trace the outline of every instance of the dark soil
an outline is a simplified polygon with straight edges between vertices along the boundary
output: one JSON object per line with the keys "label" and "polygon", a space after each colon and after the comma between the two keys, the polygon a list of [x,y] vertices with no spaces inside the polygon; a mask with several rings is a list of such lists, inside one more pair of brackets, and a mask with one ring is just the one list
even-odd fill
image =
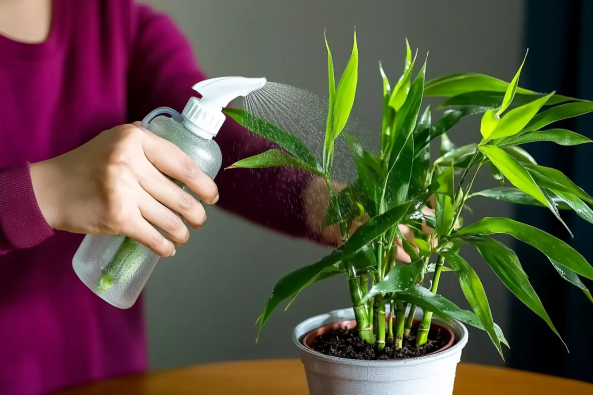
{"label": "dark soil", "polygon": [[435,331],[431,330],[427,344],[419,348],[415,347],[416,332],[413,327],[410,339],[404,340],[403,349],[396,350],[392,345],[387,344],[384,351],[381,355],[377,355],[373,346],[368,344],[359,337],[356,329],[334,329],[314,339],[311,347],[316,351],[329,356],[351,359],[364,360],[387,360],[411,358],[425,355],[436,351],[448,344],[446,340],[441,334],[439,330]]}

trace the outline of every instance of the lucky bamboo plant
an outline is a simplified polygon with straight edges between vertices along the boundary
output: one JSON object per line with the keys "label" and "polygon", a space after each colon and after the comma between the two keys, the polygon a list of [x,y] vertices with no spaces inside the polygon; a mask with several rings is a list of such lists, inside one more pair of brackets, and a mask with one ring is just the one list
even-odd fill
{"label": "lucky bamboo plant", "polygon": [[[231,168],[258,168],[282,166],[304,170],[326,181],[331,200],[324,225],[339,224],[344,243],[321,260],[287,275],[277,283],[259,320],[260,330],[281,301],[294,298],[309,285],[335,275],[346,276],[360,337],[381,353],[389,342],[397,349],[402,347],[402,340],[417,330],[416,347],[426,344],[433,314],[444,320],[456,319],[486,331],[501,354],[501,343],[508,345],[501,330],[494,322],[483,285],[472,267],[459,253],[462,246],[468,245],[476,249],[511,292],[546,322],[555,334],[559,335],[514,252],[491,235],[505,233],[540,250],[563,278],[581,289],[593,303],[593,298],[578,276],[593,279],[593,269],[579,253],[563,241],[531,226],[506,218],[487,217],[465,226],[461,216],[467,200],[479,196],[516,203],[542,206],[550,210],[565,227],[558,210],[572,210],[593,224],[592,197],[557,170],[537,165],[521,145],[538,141],[547,141],[562,145],[590,143],[588,138],[565,129],[542,129],[551,123],[593,111],[593,103],[550,93],[543,94],[518,87],[521,67],[510,83],[482,74],[454,74],[425,82],[426,61],[412,80],[415,59],[408,43],[404,72],[393,89],[380,66],[383,85],[383,112],[381,134],[381,152],[377,155],[366,150],[354,137],[344,135],[356,164],[358,180],[336,193],[331,183],[334,143],[346,125],[354,102],[357,83],[358,53],[355,36],[352,54],[336,89],[331,52],[327,44],[329,87],[329,102],[322,164],[318,162],[300,140],[270,123],[240,109],[226,109],[226,114],[256,133],[282,147],[236,162]],[[456,148],[446,135],[462,118],[481,115],[481,130],[475,132],[476,143]],[[473,311],[464,310],[437,293],[441,274],[453,271]],[[500,187],[476,192],[471,189],[479,172],[486,169],[501,183]],[[421,111],[423,97],[445,97],[435,112],[444,111],[436,122],[432,122],[433,112],[429,107]],[[395,237],[399,238],[412,263],[397,262]],[[440,156],[431,162],[429,144],[440,136]],[[407,225],[415,234],[414,242],[407,241],[400,232],[399,224]],[[368,219],[350,236],[349,230],[353,221],[364,217]],[[416,329],[413,320],[417,306],[423,309],[423,317]],[[425,206],[434,209],[434,216],[426,214]],[[424,232],[423,222],[435,231]],[[390,314],[386,317],[386,305],[390,305]]]}

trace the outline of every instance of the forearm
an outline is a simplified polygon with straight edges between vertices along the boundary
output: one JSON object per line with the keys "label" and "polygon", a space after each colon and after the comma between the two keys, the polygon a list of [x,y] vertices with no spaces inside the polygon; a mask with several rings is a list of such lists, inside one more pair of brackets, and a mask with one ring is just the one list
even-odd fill
{"label": "forearm", "polygon": [[0,168],[0,255],[5,254],[13,250],[30,248],[41,243],[53,235],[54,231],[47,222],[39,208],[31,179],[29,162],[17,165]]}

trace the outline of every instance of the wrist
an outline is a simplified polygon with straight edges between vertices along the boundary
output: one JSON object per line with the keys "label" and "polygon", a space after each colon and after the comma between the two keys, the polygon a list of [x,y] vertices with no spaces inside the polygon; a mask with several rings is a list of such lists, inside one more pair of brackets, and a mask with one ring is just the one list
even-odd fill
{"label": "wrist", "polygon": [[40,210],[45,220],[52,229],[61,229],[60,222],[61,216],[58,203],[59,199],[57,195],[58,189],[62,184],[55,164],[51,160],[43,161],[30,164],[30,175],[34,193]]}

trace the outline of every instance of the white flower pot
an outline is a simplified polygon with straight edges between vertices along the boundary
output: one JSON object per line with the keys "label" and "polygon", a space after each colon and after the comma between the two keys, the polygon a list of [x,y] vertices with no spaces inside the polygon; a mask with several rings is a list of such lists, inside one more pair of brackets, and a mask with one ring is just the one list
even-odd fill
{"label": "white flower pot", "polygon": [[[333,357],[316,352],[304,346],[302,340],[309,333],[326,325],[354,319],[353,308],[334,311],[307,319],[296,327],[293,332],[293,341],[299,349],[306,373],[310,395],[440,395],[452,395],[456,370],[462,351],[468,340],[468,331],[462,323],[455,321],[452,325],[433,319],[443,326],[450,328],[455,335],[454,344],[446,350],[422,357],[388,361],[364,361]],[[415,318],[421,318],[422,314],[421,310],[417,309]]]}

